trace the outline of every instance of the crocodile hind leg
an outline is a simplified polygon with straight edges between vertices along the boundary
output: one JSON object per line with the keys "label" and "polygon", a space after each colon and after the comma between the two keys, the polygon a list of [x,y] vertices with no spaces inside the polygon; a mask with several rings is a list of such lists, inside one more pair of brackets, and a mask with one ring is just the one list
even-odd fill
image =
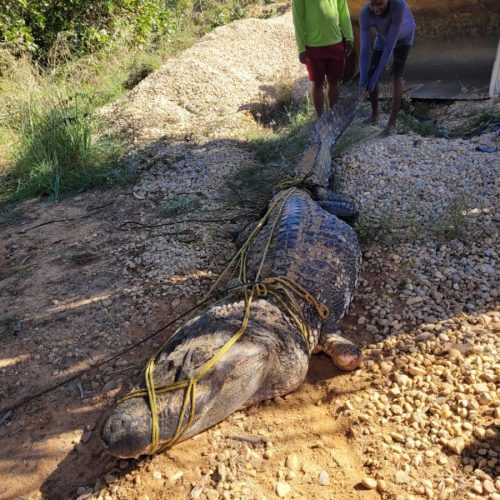
{"label": "crocodile hind leg", "polygon": [[323,201],[318,201],[318,204],[325,210],[341,219],[350,224],[354,223],[358,217],[359,213],[356,206],[353,202],[345,200],[327,200]]}
{"label": "crocodile hind leg", "polygon": [[356,205],[351,201],[345,200],[341,195],[321,186],[314,186],[312,193],[313,197],[323,209],[350,224],[355,222],[359,214]]}
{"label": "crocodile hind leg", "polygon": [[335,331],[322,332],[317,349],[317,351],[322,352],[330,356],[335,366],[344,371],[351,371],[356,369],[360,366],[362,357],[361,349],[358,346],[348,339],[342,336],[340,330],[333,330]]}
{"label": "crocodile hind leg", "polygon": [[344,201],[344,198],[339,194],[331,190],[319,185],[315,185],[312,189],[311,192],[313,199],[317,201]]}

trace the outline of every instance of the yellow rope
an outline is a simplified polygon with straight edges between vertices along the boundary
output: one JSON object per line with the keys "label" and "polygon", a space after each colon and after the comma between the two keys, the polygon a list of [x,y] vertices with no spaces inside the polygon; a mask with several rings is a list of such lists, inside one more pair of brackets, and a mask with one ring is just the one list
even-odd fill
{"label": "yellow rope", "polygon": [[[152,431],[150,453],[157,451],[160,440],[160,433],[158,416],[157,395],[180,389],[185,389],[183,402],[179,416],[175,433],[163,446],[168,448],[178,441],[190,426],[195,414],[195,391],[197,382],[211,371],[221,359],[226,352],[238,341],[247,329],[250,318],[251,307],[254,298],[272,297],[294,322],[303,337],[309,352],[313,349],[311,333],[304,318],[301,306],[294,297],[297,296],[310,305],[323,320],[329,316],[329,310],[325,305],[318,302],[315,297],[304,288],[287,277],[270,277],[259,281],[261,272],[274,234],[284,208],[286,200],[292,195],[296,188],[290,187],[273,201],[265,214],[251,233],[243,245],[210,289],[204,300],[214,291],[226,273],[239,261],[239,279],[244,297],[245,307],[242,322],[238,331],[218,350],[214,356],[204,363],[196,373],[187,379],[174,383],[155,386],[153,373],[157,356],[172,339],[167,342],[148,362],[144,372],[146,389],[138,390],[132,392],[120,400],[119,403],[135,397],[148,397],[152,418]],[[248,251],[255,238],[270,217],[272,211],[281,203],[270,231],[253,283],[249,283],[247,279],[247,257]],[[183,422],[189,405],[189,418],[184,426]]]}
{"label": "yellow rope", "polygon": [[272,192],[276,193],[284,189],[300,187],[308,191],[307,187],[303,185],[311,175],[311,173],[302,176],[294,175],[287,175],[283,177],[276,183]]}

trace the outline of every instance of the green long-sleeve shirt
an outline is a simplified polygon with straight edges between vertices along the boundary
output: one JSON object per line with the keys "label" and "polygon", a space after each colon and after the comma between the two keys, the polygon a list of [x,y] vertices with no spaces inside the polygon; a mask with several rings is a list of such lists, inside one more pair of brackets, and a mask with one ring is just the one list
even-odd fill
{"label": "green long-sleeve shirt", "polygon": [[353,34],[350,16],[346,0],[292,0],[292,7],[293,19],[295,30],[296,40],[299,53],[305,51],[305,46],[318,47],[335,44],[340,42],[344,39],[347,41],[353,41]]}

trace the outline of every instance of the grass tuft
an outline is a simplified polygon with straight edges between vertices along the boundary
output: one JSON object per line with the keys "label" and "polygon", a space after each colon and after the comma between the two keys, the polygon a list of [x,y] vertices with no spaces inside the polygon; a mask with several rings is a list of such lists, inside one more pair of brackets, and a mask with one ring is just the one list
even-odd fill
{"label": "grass tuft", "polygon": [[170,199],[162,205],[162,206],[157,212],[157,216],[161,218],[167,218],[173,216],[187,213],[192,212],[198,209],[201,204],[199,199],[195,196],[185,194],[181,194]]}
{"label": "grass tuft", "polygon": [[129,90],[133,88],[153,72],[160,67],[158,59],[154,57],[145,55],[144,54],[139,58],[133,58],[127,68],[128,73],[123,85],[125,89]]}
{"label": "grass tuft", "polygon": [[376,214],[366,211],[361,211],[358,219],[355,225],[360,241],[365,244],[376,242],[380,242],[389,243],[395,241],[396,230],[395,215],[393,211],[386,209]]}
{"label": "grass tuft", "polygon": [[462,194],[457,194],[445,205],[442,210],[434,216],[422,217],[423,209],[416,203],[412,204],[404,213],[399,213],[395,210],[386,208],[379,211],[362,211],[356,224],[357,233],[362,243],[366,245],[377,242],[388,245],[413,242],[430,238],[447,241],[464,238],[468,233],[469,221],[466,214],[468,209],[467,198]]}
{"label": "grass tuft", "polygon": [[18,124],[19,141],[13,153],[14,163],[0,178],[0,203],[10,203],[34,197],[47,197],[52,201],[57,201],[64,197],[99,185],[122,182],[128,178],[118,164],[121,153],[121,144],[112,138],[97,135],[98,126],[89,97],[85,95],[76,95],[66,99],[56,98],[49,105],[45,102],[32,101],[19,110]]}
{"label": "grass tuft", "polygon": [[[254,164],[243,166],[233,177],[228,184],[231,190],[230,202],[243,207],[257,210],[261,209],[266,205],[273,195],[274,186],[280,179],[288,174],[304,149],[310,135],[311,126],[316,118],[310,104],[306,103],[294,112],[290,111],[286,113],[286,120],[280,128],[275,130],[261,126],[248,133],[248,146],[255,156],[256,160]],[[279,100],[277,105],[279,110]]]}
{"label": "grass tuft", "polygon": [[436,237],[448,240],[459,239],[463,238],[467,232],[469,222],[466,216],[466,212],[468,208],[467,199],[464,194],[455,195],[444,208],[442,214],[430,223],[430,228]]}
{"label": "grass tuft", "polygon": [[408,97],[403,97],[401,104],[400,112],[398,118],[399,124],[403,131],[404,132],[412,131],[424,137],[450,137],[450,131],[439,127],[436,121],[429,118],[430,105],[413,101]]}
{"label": "grass tuft", "polygon": [[277,76],[273,85],[268,86],[264,86],[258,96],[257,101],[250,106],[250,111],[257,123],[262,126],[278,131],[282,128],[287,127],[290,123],[290,115],[298,112],[300,106],[293,100],[293,87],[291,77],[284,72]]}

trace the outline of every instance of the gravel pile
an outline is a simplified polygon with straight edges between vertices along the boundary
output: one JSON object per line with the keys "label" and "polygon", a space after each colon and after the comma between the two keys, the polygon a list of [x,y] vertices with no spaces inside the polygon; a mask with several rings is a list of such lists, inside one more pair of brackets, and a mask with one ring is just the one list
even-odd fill
{"label": "gravel pile", "polygon": [[[201,146],[190,147],[180,144],[169,148],[174,159],[167,166],[157,165],[146,172],[139,183],[134,188],[134,195],[141,200],[141,207],[131,223],[124,226],[139,229],[130,231],[129,237],[124,245],[115,249],[114,256],[137,292],[133,297],[140,308],[148,310],[156,299],[164,297],[174,297],[172,305],[176,306],[183,297],[196,297],[206,291],[235,250],[233,239],[224,235],[224,230],[232,220],[240,222],[241,211],[227,205],[227,181],[237,169],[253,160],[249,153],[232,143],[215,141]],[[159,216],[162,206],[182,196],[188,196],[197,202],[196,208],[181,214],[165,218]],[[138,227],[137,222],[149,226],[146,230]]]}
{"label": "gravel pile", "polygon": [[[410,134],[356,145],[337,162],[336,169],[343,191],[373,216],[359,224],[378,224],[390,212],[390,239],[372,232],[375,239],[366,245],[363,278],[356,300],[355,326],[350,332],[355,338],[364,330],[374,337],[365,349],[367,373],[359,372],[356,376],[369,381],[370,389],[346,403],[346,411],[357,423],[355,430],[365,441],[366,465],[370,473],[365,485],[385,492],[388,488],[414,497],[441,498],[500,498],[500,442],[499,438],[500,412],[499,384],[500,380],[500,314],[498,310],[499,275],[498,270],[498,182],[500,166],[498,135],[488,134],[468,140],[425,138]],[[462,225],[461,240],[447,238],[445,229],[450,220],[449,208],[456,199],[462,200],[453,207],[455,224]],[[479,151],[479,145],[489,146],[492,153]]]}
{"label": "gravel pile", "polygon": [[291,17],[289,13],[283,16],[266,20],[248,19],[217,28],[192,47],[176,57],[171,58],[164,66],[144,80],[122,99],[117,101],[106,111],[121,129],[129,134],[136,143],[143,144],[166,136],[181,137],[187,134],[198,138],[238,137],[247,130],[251,121],[247,114],[249,108],[262,92],[267,94],[271,89],[272,83],[281,78],[292,80],[305,76],[305,70],[298,60]]}
{"label": "gravel pile", "polygon": [[380,219],[389,215],[399,238],[410,236],[412,240],[432,237],[441,228],[444,233],[446,224],[453,223],[450,218],[460,219],[461,224],[475,235],[479,233],[492,237],[495,233],[495,224],[500,218],[499,207],[495,205],[498,192],[499,153],[495,151],[491,153],[479,151],[481,145],[488,145],[495,150],[499,135],[487,134],[470,140],[456,139],[425,138],[411,134],[394,136],[385,140],[375,140],[356,146],[336,164],[336,174],[344,192],[355,199],[364,214]]}

